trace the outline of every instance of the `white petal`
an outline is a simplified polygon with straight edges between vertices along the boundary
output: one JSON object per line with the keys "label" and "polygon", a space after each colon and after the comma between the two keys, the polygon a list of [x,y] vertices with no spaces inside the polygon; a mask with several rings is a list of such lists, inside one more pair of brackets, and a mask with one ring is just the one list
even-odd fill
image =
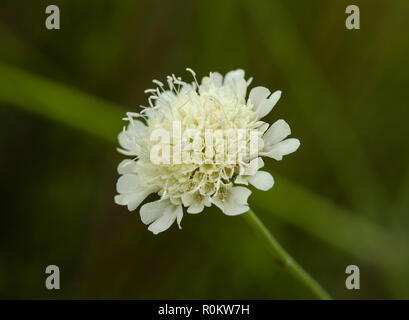
{"label": "white petal", "polygon": [[213,82],[216,87],[220,87],[221,86],[223,81],[223,77],[220,73],[216,72],[213,72],[210,74],[210,78]]}
{"label": "white petal", "polygon": [[252,191],[244,187],[232,187],[230,184],[226,186],[228,194],[224,202],[220,200],[220,199],[217,195],[212,198],[212,202],[223,211],[226,215],[238,215],[243,213],[249,210],[249,208],[247,204],[247,200]]}
{"label": "white petal", "polygon": [[119,143],[122,148],[117,150],[126,155],[138,155],[140,151],[140,147],[138,144],[141,140],[144,135],[146,135],[147,129],[145,124],[138,120],[134,120],[130,122],[126,130],[119,133],[118,138]]}
{"label": "white petal", "polygon": [[254,175],[257,171],[259,168],[261,158],[256,158],[252,160],[251,160],[247,167],[240,167],[240,175]]}
{"label": "white petal", "polygon": [[118,193],[132,193],[137,192],[140,187],[139,186],[139,181],[137,175],[133,174],[127,174],[120,176],[120,177],[117,182],[116,188]]}
{"label": "white petal", "polygon": [[187,210],[188,213],[192,214],[196,214],[202,212],[204,208],[204,203],[203,201],[201,202],[196,202],[192,203]]}
{"label": "white petal", "polygon": [[265,191],[266,191],[272,188],[274,184],[274,179],[271,175],[271,174],[265,171],[259,171],[254,175],[252,176],[248,179],[251,184],[258,189]]}
{"label": "white petal", "polygon": [[231,192],[231,200],[232,200],[240,204],[242,204],[247,205],[247,201],[249,196],[250,196],[251,192],[250,190],[244,187],[232,187]]}
{"label": "white petal", "polygon": [[281,95],[281,91],[275,91],[269,98],[262,101],[261,102],[258,107],[255,111],[258,116],[258,119],[260,119],[267,115],[269,113],[270,113],[273,108],[279,99]]}
{"label": "white petal", "polygon": [[143,189],[142,188],[138,190],[138,192],[128,194],[124,194],[116,195],[115,198],[115,203],[121,205],[127,205],[129,211],[133,211],[134,210],[139,206],[142,201],[144,201],[149,194],[152,193],[151,190]]}
{"label": "white petal", "polygon": [[145,134],[147,130],[147,126],[142,122],[138,120],[133,120],[128,126],[128,130],[129,132],[133,132],[135,135],[140,137],[141,136]]}
{"label": "white petal", "polygon": [[244,177],[240,175],[238,176],[237,176],[234,182],[237,184],[241,184],[248,185],[248,180]]}
{"label": "white petal", "polygon": [[122,154],[128,156],[135,156],[139,154],[139,150],[137,151],[131,151],[120,148],[117,148],[117,151]]}
{"label": "white petal", "polygon": [[149,224],[148,230],[155,234],[155,235],[166,230],[173,224],[176,219],[176,214],[172,215],[168,214],[164,215],[163,215],[150,225]]}
{"label": "white petal", "polygon": [[165,212],[167,208],[170,204],[168,201],[164,200],[157,200],[143,205],[140,210],[140,214],[142,222],[145,224],[149,224],[153,222],[163,215],[163,212]]}
{"label": "white petal", "polygon": [[156,101],[155,105],[166,105],[170,103],[176,96],[174,92],[169,90],[167,90],[162,93],[161,93]]}
{"label": "white petal", "polygon": [[118,166],[117,170],[119,174],[135,173],[136,171],[136,161],[130,160],[131,159],[126,159],[122,161],[121,162]]}
{"label": "white petal", "polygon": [[146,197],[153,192],[152,189],[140,187],[137,175],[133,174],[125,174],[119,178],[117,184],[117,191],[120,195],[115,196],[115,202],[120,205],[128,205],[128,210],[132,211],[135,210]]}
{"label": "white petal", "polygon": [[199,86],[199,93],[202,95],[206,93],[210,88],[210,86],[212,82],[210,78],[206,76],[202,78],[201,83]]}
{"label": "white petal", "polygon": [[282,92],[279,90],[275,91],[269,98],[269,100],[273,101],[274,105],[277,103],[281,96]]}
{"label": "white petal", "polygon": [[204,199],[202,201],[198,201],[196,197],[193,193],[186,193],[181,196],[183,206],[188,207],[187,212],[191,214],[196,214],[202,212],[204,208],[206,198],[202,198]]}
{"label": "white petal", "polygon": [[179,205],[176,213],[176,218],[179,229],[182,229],[181,224],[181,223],[183,216],[183,210],[182,206]]}
{"label": "white petal", "polygon": [[191,91],[193,90],[193,86],[190,84],[184,84],[180,90],[180,92],[179,90],[180,94],[187,94]]}
{"label": "white petal", "polygon": [[231,191],[230,197],[227,198],[224,204],[224,208],[223,212],[227,215],[238,215],[248,211],[249,209],[248,205],[247,204],[247,200],[251,192],[250,190],[244,187],[233,187]]}
{"label": "white petal", "polygon": [[264,162],[262,158],[260,156],[258,159],[258,169],[260,169],[264,167]]}
{"label": "white petal", "polygon": [[268,150],[272,145],[276,144],[284,139],[289,135],[291,134],[291,130],[289,126],[284,120],[280,119],[273,123],[263,136],[263,138],[265,145],[265,150],[268,151]]}
{"label": "white petal", "polygon": [[126,195],[122,194],[120,195],[116,195],[114,198],[115,203],[119,205],[127,205],[132,197],[131,195],[127,194]]}
{"label": "white petal", "polygon": [[231,84],[237,96],[240,100],[244,100],[246,95],[247,89],[247,84],[245,80],[241,78],[236,78],[232,80]]}
{"label": "white petal", "polygon": [[191,193],[184,193],[181,198],[182,200],[182,202],[185,207],[189,207],[194,201],[195,198],[193,194]]}
{"label": "white petal", "polygon": [[270,95],[270,90],[264,87],[260,86],[256,87],[255,87],[250,91],[249,98],[249,99],[252,103],[254,107],[254,110],[256,110],[260,103]]}
{"label": "white petal", "polygon": [[205,196],[203,203],[206,207],[211,207],[211,203],[212,204],[210,196]]}
{"label": "white petal", "polygon": [[272,103],[269,99],[264,99],[259,105],[255,112],[257,115],[257,119],[261,119],[269,113],[272,109],[274,105]]}
{"label": "white petal", "polygon": [[224,80],[224,84],[226,85],[226,84],[234,79],[244,79],[245,71],[241,69],[236,69],[238,70],[234,70],[227,73]]}
{"label": "white petal", "polygon": [[180,223],[182,219],[183,215],[183,210],[181,205],[174,205],[167,199],[165,200],[159,200],[149,203],[148,203],[141,207],[140,211],[141,219],[143,223],[147,224],[151,223],[147,229],[155,234],[157,234],[168,229],[174,222],[176,219],[180,229]]}
{"label": "white petal", "polygon": [[257,128],[258,131],[263,134],[268,129],[269,125],[270,124],[263,121],[260,120],[258,121],[254,124],[254,128]]}
{"label": "white petal", "polygon": [[270,157],[276,160],[282,160],[283,156],[291,153],[296,151],[300,145],[300,141],[298,139],[290,138],[292,139],[288,139],[284,140],[277,144],[273,145],[269,151],[267,152],[262,152],[259,154]]}
{"label": "white petal", "polygon": [[[137,146],[133,139],[134,136],[129,133],[129,131],[123,131],[118,134],[118,140],[120,145],[127,155],[137,155]],[[120,151],[121,150],[117,150],[119,151],[122,153],[124,153]]]}

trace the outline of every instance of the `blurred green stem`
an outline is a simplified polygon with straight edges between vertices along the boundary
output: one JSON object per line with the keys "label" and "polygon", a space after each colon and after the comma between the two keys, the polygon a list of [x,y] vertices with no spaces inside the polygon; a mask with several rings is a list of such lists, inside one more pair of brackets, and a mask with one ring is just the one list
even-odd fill
{"label": "blurred green stem", "polygon": [[253,228],[260,237],[266,242],[274,257],[276,261],[285,268],[297,279],[301,282],[307,287],[319,298],[325,300],[331,299],[331,297],[322,286],[303,269],[286,251],[278,242],[253,211],[251,209],[243,215],[246,220]]}

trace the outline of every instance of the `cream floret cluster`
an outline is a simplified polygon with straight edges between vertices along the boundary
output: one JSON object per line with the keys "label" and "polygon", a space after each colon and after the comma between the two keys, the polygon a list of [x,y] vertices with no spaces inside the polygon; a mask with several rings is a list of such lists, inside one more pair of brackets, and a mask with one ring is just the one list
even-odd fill
{"label": "cream floret cluster", "polygon": [[141,106],[141,112],[128,112],[126,119],[129,123],[119,135],[120,152],[129,157],[118,165],[119,176],[115,201],[118,205],[126,205],[130,211],[134,210],[151,194],[157,194],[160,199],[144,204],[140,209],[140,215],[143,223],[149,225],[148,229],[156,234],[166,230],[176,221],[180,228],[184,207],[187,213],[195,214],[214,204],[227,215],[239,215],[249,210],[247,200],[251,192],[248,188],[249,184],[261,190],[269,190],[274,185],[274,180],[270,173],[261,170],[264,164],[261,157],[269,157],[280,161],[283,156],[296,151],[300,144],[299,140],[293,138],[285,139],[291,132],[288,124],[283,120],[278,120],[270,126],[261,120],[271,111],[281,96],[281,91],[270,92],[266,87],[253,87],[246,100],[247,91],[252,79],[246,81],[243,69],[229,72],[224,76],[214,71],[198,83],[195,74],[191,69],[186,69],[193,74],[194,82],[188,83],[173,75],[167,77],[167,87],[161,81],[153,80],[158,88],[145,90],[150,94],[148,106]]}

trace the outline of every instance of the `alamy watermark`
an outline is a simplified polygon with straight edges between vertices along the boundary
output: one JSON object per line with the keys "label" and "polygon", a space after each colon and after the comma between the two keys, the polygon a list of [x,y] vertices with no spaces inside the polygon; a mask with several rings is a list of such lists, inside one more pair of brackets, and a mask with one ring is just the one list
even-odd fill
{"label": "alamy watermark", "polygon": [[358,266],[354,265],[348,265],[346,268],[345,273],[350,275],[346,278],[345,284],[346,288],[350,290],[356,290],[360,289],[360,270]]}
{"label": "alamy watermark", "polygon": [[48,14],[49,14],[46,19],[45,21],[45,25],[48,30],[59,29],[60,29],[60,11],[58,6],[54,5],[48,5],[46,8],[45,13]]}
{"label": "alamy watermark", "polygon": [[240,129],[221,129],[215,130],[207,129],[204,131],[194,128],[187,128],[182,131],[182,125],[180,121],[172,121],[172,130],[168,130],[164,128],[158,128],[153,130],[150,135],[150,159],[152,163],[157,164],[235,164],[252,159],[257,158],[259,149],[260,137],[260,132],[256,130]]}
{"label": "alamy watermark", "polygon": [[48,290],[59,289],[60,289],[60,271],[58,266],[54,265],[48,265],[46,268],[45,273],[47,274],[51,274],[46,278],[45,283],[45,285]]}
{"label": "alamy watermark", "polygon": [[345,25],[348,30],[359,29],[360,29],[360,10],[358,6],[356,5],[348,5],[346,8],[345,13],[350,15],[346,18],[345,23]]}

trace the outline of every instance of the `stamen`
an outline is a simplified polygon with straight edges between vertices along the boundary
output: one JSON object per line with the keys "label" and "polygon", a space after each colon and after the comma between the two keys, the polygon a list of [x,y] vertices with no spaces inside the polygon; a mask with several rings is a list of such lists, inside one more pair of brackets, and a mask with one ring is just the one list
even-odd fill
{"label": "stamen", "polygon": [[178,94],[178,93],[175,86],[174,85],[173,78],[171,76],[167,76],[167,80],[170,91],[174,92],[174,93]]}
{"label": "stamen", "polygon": [[152,79],[152,82],[162,88],[164,85],[163,83],[158,80],[154,79],[153,81]]}
{"label": "stamen", "polygon": [[198,89],[199,87],[199,86],[198,82],[196,78],[196,73],[190,68],[186,68],[186,71],[190,72],[192,75],[194,79],[197,86]]}

